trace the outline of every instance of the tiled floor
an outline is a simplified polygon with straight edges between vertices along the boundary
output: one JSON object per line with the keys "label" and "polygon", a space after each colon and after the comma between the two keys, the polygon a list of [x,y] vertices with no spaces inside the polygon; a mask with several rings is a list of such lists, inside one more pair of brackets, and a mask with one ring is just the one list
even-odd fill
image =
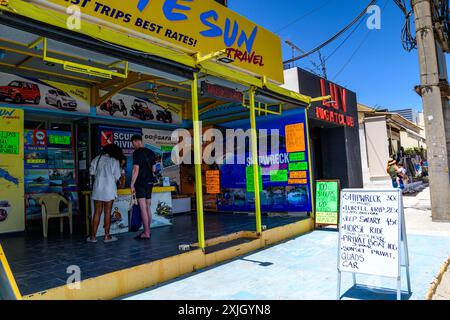
{"label": "tiled floor", "polygon": [[[30,235],[0,238],[0,242],[3,247],[20,290],[23,295],[34,293],[65,284],[68,277],[67,268],[73,265],[80,267],[82,280],[179,254],[178,245],[197,242],[196,214],[175,216],[172,226],[153,229],[152,239],[147,242],[139,242],[133,239],[133,233],[119,235],[119,241],[113,243],[105,244],[101,241],[95,244],[89,244],[85,242],[86,237],[82,235],[76,236],[60,235],[56,232],[50,233],[48,239],[44,240],[41,233]],[[206,239],[228,234],[243,230],[248,231],[255,231],[255,217],[246,215],[220,214],[205,214],[205,223]],[[270,228],[293,223],[302,219],[297,217],[263,217],[263,224]]]}

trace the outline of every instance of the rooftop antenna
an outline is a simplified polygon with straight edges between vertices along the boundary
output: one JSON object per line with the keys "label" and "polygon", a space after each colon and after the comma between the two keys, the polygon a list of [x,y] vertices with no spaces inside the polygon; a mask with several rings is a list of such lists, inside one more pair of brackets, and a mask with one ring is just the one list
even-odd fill
{"label": "rooftop antenna", "polygon": [[[289,40],[285,40],[285,43],[289,46],[291,47],[292,51],[292,55],[293,59],[294,59],[296,55],[295,56],[295,51],[297,50],[301,52],[302,54],[306,53],[305,51],[297,46],[292,42]],[[292,67],[294,67],[296,66],[296,62],[294,61],[293,60]]]}

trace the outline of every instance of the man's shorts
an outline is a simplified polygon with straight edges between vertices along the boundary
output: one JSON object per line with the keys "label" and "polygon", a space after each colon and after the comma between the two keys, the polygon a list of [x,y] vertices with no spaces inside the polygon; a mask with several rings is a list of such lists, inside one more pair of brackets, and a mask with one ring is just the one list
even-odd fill
{"label": "man's shorts", "polygon": [[136,197],[138,199],[144,199],[144,198],[148,200],[152,198],[152,194],[153,184],[152,184],[145,185],[135,185]]}

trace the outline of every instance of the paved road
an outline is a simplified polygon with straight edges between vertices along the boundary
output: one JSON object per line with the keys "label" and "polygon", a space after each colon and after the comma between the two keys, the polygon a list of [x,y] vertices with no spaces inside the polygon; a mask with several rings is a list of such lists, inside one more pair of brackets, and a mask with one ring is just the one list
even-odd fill
{"label": "paved road", "polygon": [[[338,233],[333,231],[315,231],[308,234],[235,260],[144,291],[124,298],[134,300],[161,299],[165,300],[186,299],[206,300],[210,299],[233,300],[251,300],[284,299],[291,300],[304,299],[331,300],[336,299],[337,285],[337,255]],[[438,224],[431,222],[429,208],[429,192],[426,190],[414,197],[404,199],[410,258],[412,294],[404,293],[402,299],[424,299],[434,277],[438,274],[440,267],[450,254],[450,224]],[[369,276],[357,276],[357,282],[366,286],[353,286],[351,275],[343,274],[342,299],[396,299],[395,290],[378,290],[373,287],[396,288],[396,281]],[[402,289],[406,291],[406,281],[403,280]]]}

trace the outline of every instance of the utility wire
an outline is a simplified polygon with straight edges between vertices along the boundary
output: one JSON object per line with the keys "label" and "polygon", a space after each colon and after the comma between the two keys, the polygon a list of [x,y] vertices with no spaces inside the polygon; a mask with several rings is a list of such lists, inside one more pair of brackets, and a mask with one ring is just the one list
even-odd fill
{"label": "utility wire", "polygon": [[[365,36],[350,57],[343,66],[334,77],[333,80],[334,81],[346,68],[349,65],[353,58],[358,52],[362,47],[367,40],[371,33],[371,30],[368,30]],[[384,11],[389,2],[389,0],[386,0],[384,5],[382,9]]]}
{"label": "utility wire", "polygon": [[332,37],[331,38],[312,50],[302,55],[286,61],[284,61],[284,64],[292,63],[293,62],[304,58],[318,51],[332,42],[338,38],[349,29],[366,13],[368,8],[373,5],[378,1],[376,0],[372,0],[356,18],[345,27]]}
{"label": "utility wire", "polygon": [[360,21],[355,27],[347,36],[333,51],[333,52],[326,57],[325,61],[327,61],[343,46],[346,42],[354,33],[361,25],[361,24],[366,20],[362,19]]}
{"label": "utility wire", "polygon": [[326,0],[322,2],[318,7],[314,8],[310,11],[296,19],[292,21],[283,27],[276,31],[274,32],[277,33],[278,33],[286,29],[300,21],[305,18],[311,15],[324,7],[334,0]]}

